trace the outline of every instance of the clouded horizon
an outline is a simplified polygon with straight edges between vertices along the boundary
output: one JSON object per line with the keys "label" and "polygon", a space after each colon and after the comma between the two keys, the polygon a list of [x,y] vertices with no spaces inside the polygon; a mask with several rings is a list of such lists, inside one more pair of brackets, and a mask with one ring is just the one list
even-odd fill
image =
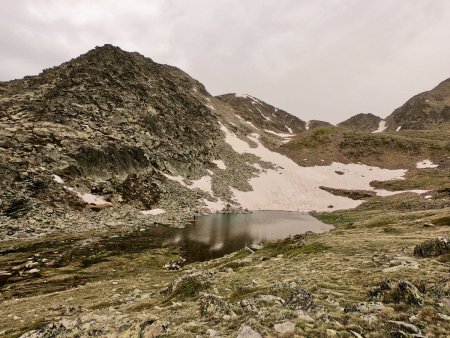
{"label": "clouded horizon", "polygon": [[130,51],[136,51],[158,62],[177,66],[204,84],[209,92],[215,95],[234,92],[250,94],[306,120],[317,119],[337,123],[359,113],[371,113],[384,117],[415,94],[432,88],[450,76],[450,0],[383,0],[375,1],[353,0],[246,0],[147,0],[81,0],[75,1],[53,0],[3,0],[0,16],[0,82],[40,73],[44,69],[58,65],[95,47],[109,43]]}

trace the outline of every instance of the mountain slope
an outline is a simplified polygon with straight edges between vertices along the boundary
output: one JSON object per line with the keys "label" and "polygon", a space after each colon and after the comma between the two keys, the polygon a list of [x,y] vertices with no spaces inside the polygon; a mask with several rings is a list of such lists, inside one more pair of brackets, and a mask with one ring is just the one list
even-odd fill
{"label": "mountain slope", "polygon": [[414,130],[429,129],[450,128],[450,79],[447,79],[431,90],[419,94],[408,100],[405,104],[398,108],[390,115],[386,118],[388,129],[392,131],[397,130]]}
{"label": "mountain slope", "polygon": [[360,131],[373,132],[377,130],[382,119],[381,118],[370,113],[366,114],[360,113],[338,124],[340,126],[348,129]]}
{"label": "mountain slope", "polygon": [[238,117],[250,122],[262,129],[267,129],[279,133],[298,133],[304,131],[306,123],[297,117],[294,116],[267,103],[249,95],[231,94],[226,94],[215,97],[230,105],[234,110]]}

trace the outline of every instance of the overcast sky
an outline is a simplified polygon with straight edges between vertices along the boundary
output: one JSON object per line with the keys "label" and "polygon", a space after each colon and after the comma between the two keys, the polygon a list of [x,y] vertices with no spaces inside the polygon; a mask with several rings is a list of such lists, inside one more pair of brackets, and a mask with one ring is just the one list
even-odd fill
{"label": "overcast sky", "polygon": [[373,113],[384,117],[417,93],[430,89],[450,76],[450,0],[159,0],[2,0],[0,14],[0,82],[38,73],[43,69],[54,66],[86,52],[96,46],[110,43],[129,51],[137,51],[157,62],[175,65],[202,82],[213,95],[231,92],[251,94],[306,120],[317,119],[338,122],[358,113]]}

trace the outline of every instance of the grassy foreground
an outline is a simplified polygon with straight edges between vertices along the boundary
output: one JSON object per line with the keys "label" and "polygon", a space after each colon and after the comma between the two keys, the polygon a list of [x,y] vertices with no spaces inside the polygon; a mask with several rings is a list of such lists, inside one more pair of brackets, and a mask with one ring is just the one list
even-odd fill
{"label": "grassy foreground", "polygon": [[[373,197],[356,209],[315,215],[318,219],[335,225],[335,229],[325,234],[301,236],[266,244],[258,250],[247,249],[213,261],[188,265],[178,271],[167,270],[162,266],[178,256],[177,248],[141,244],[151,242],[151,237],[129,238],[118,230],[106,233],[67,234],[23,242],[0,243],[0,262],[3,267],[23,269],[21,277],[0,287],[0,336],[18,337],[27,332],[24,337],[197,337],[235,337],[246,325],[265,337],[410,337],[414,336],[447,337],[450,331],[450,254],[422,259],[413,255],[414,247],[424,241],[449,234],[450,218],[450,197],[447,190],[449,182],[444,179],[439,186],[429,186],[431,198],[409,193],[388,197]],[[416,172],[411,178],[413,187],[422,188],[436,177],[443,177],[444,171],[430,169]],[[408,294],[395,294],[398,281],[407,281],[414,285],[421,301]],[[393,289],[381,293],[375,290],[389,279]],[[32,273],[33,264],[39,267],[40,272]],[[126,241],[114,241],[125,236]]]}

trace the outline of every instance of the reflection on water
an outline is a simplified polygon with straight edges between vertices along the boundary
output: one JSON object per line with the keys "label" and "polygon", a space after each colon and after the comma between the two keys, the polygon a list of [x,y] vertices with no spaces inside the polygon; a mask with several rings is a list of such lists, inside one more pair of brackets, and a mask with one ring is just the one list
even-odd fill
{"label": "reflection on water", "polygon": [[301,234],[311,231],[317,233],[324,232],[329,230],[333,227],[323,223],[309,215],[295,212],[275,211],[259,211],[248,214],[217,214],[199,217],[195,224],[190,224],[175,235],[171,242],[176,243],[182,247],[183,255],[186,259],[188,263],[196,261],[202,261],[220,257],[227,254],[241,249],[252,244],[262,243],[268,241],[286,238],[292,235]]}

